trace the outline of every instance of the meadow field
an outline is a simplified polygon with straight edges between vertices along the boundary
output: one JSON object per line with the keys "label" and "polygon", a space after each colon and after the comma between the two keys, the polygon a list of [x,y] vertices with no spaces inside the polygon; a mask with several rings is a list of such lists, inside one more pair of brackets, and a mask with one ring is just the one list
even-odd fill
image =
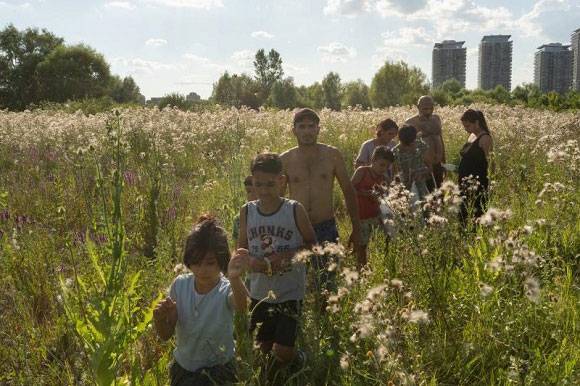
{"label": "meadow field", "polygon": [[[146,108],[91,115],[53,111],[0,112],[0,385],[45,385],[110,384],[166,385],[173,342],[161,342],[151,326],[152,308],[182,268],[180,264],[183,240],[199,215],[208,211],[218,216],[228,230],[245,197],[242,183],[254,154],[266,150],[280,152],[294,146],[290,111],[221,110],[201,113]],[[353,256],[336,245],[315,253],[341,253],[339,291],[330,297],[327,312],[321,312],[316,294],[307,294],[299,343],[309,356],[306,368],[287,381],[288,385],[580,385],[580,294],[578,261],[580,257],[580,114],[576,112],[552,112],[516,107],[477,105],[484,112],[495,141],[490,207],[477,229],[464,229],[456,218],[456,187],[451,183],[428,201],[431,216],[426,222],[409,212],[398,221],[399,234],[387,246],[383,236],[375,233],[371,241],[368,270],[356,271]],[[321,111],[320,141],[340,148],[350,169],[361,143],[372,136],[375,123],[388,116],[400,123],[416,112],[412,108],[399,107],[382,110]],[[267,359],[256,353],[247,330],[247,316],[236,318],[238,368],[242,384],[263,385],[262,365]],[[468,137],[459,120],[464,107],[436,108],[443,121],[448,162],[458,164],[460,147]],[[337,187],[334,196],[342,241],[351,231],[342,196]],[[406,211],[406,195],[388,198],[402,211]]]}

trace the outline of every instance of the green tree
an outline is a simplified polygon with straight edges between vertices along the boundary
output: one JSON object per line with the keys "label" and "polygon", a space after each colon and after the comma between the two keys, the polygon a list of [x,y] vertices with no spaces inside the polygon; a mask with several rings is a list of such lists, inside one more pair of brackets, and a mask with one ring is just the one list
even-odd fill
{"label": "green tree", "polygon": [[42,99],[57,102],[87,98],[101,97],[107,94],[111,76],[109,66],[102,55],[98,53],[91,48],[81,44],[74,46],[60,46],[51,51],[37,67],[37,72],[41,91]]}
{"label": "green tree", "polygon": [[214,85],[211,100],[215,103],[227,106],[233,106],[238,108],[245,106],[255,109],[259,108],[261,104],[260,95],[260,85],[252,78],[244,74],[239,75],[235,74],[231,75],[227,72],[225,72]]}
{"label": "green tree", "polygon": [[315,83],[309,86],[303,86],[298,89],[301,98],[300,103],[302,106],[306,106],[315,109],[320,109],[324,107],[324,93],[321,85],[319,82],[315,82]]}
{"label": "green tree", "polygon": [[498,103],[503,104],[510,104],[511,102],[511,96],[510,92],[506,90],[503,86],[499,85],[498,85],[492,90],[488,91],[488,95],[494,100]]}
{"label": "green tree", "polygon": [[397,63],[386,62],[378,71],[373,78],[370,89],[370,99],[373,107],[382,108],[387,106],[391,106],[405,104],[415,104],[419,97],[428,93],[429,89],[426,79],[426,75],[419,69],[415,67],[409,67],[405,62],[401,61]]}
{"label": "green tree", "polygon": [[324,78],[321,83],[324,99],[324,107],[339,111],[341,108],[341,99],[342,95],[341,82],[339,74],[334,72],[329,72]]}
{"label": "green tree", "polygon": [[254,66],[256,79],[259,83],[261,88],[260,96],[263,101],[267,99],[270,93],[270,91],[274,83],[281,80],[284,73],[282,66],[282,59],[279,53],[272,48],[266,56],[265,49],[259,49],[255,55]]}
{"label": "green tree", "polygon": [[63,44],[63,39],[54,35],[46,30],[30,29],[19,31],[12,25],[10,25],[0,32],[0,107],[18,110],[25,109],[30,103],[38,103],[41,98],[40,88],[36,73],[37,65],[44,60],[53,49]]}
{"label": "green tree", "polygon": [[136,83],[132,77],[126,77],[121,80],[119,76],[111,76],[110,89],[109,93],[112,99],[118,103],[141,103],[141,97],[140,90]]}
{"label": "green tree", "polygon": [[191,107],[191,103],[188,102],[184,96],[178,93],[170,93],[161,98],[158,105],[159,109],[162,109],[168,106],[176,107],[182,110],[187,110]]}
{"label": "green tree", "polygon": [[299,95],[294,84],[294,81],[292,77],[288,77],[288,78],[274,83],[271,89],[269,99],[269,105],[275,107],[282,109],[290,109],[296,107],[298,104]]}
{"label": "green tree", "polygon": [[369,88],[363,81],[359,79],[359,80],[346,83],[343,89],[342,103],[342,107],[345,108],[349,106],[355,107],[356,106],[360,106],[364,109],[368,109],[371,105],[369,95]]}

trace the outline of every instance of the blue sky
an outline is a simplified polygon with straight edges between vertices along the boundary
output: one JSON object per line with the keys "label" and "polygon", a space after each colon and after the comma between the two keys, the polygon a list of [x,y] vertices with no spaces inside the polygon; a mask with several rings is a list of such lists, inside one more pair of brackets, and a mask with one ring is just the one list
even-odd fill
{"label": "blue sky", "polygon": [[571,32],[580,27],[580,0],[513,0],[508,2],[495,0],[225,0],[105,0],[99,1],[45,0],[0,0],[0,29],[11,23],[18,28],[36,27],[45,28],[66,40],[67,44],[86,43],[104,55],[115,74],[133,76],[147,98],[173,92],[187,93],[193,90],[205,98],[211,94],[212,85],[224,71],[252,73],[252,59],[256,50],[274,48],[282,54],[286,76],[293,76],[297,85],[308,84],[321,80],[328,71],[338,71],[343,81],[362,79],[368,84],[379,67],[387,60],[403,60],[422,69],[431,78],[431,53],[434,42],[449,39],[466,41],[467,50],[467,88],[474,88],[477,83],[477,47],[484,34],[511,34],[514,43],[512,85],[533,81],[533,57],[536,47],[553,41],[569,44]]}

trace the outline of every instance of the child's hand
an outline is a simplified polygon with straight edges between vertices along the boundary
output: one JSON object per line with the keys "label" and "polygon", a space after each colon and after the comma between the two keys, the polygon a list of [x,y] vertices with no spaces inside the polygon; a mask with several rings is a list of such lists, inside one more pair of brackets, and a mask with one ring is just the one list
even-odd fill
{"label": "child's hand", "polygon": [[239,278],[246,270],[248,266],[249,262],[249,252],[245,249],[241,248],[236,251],[234,255],[230,260],[228,267],[228,277],[231,279]]}
{"label": "child's hand", "polygon": [[171,324],[175,324],[177,321],[177,309],[175,301],[169,297],[166,297],[164,300],[160,301],[154,310],[153,314],[155,321],[162,322]]}

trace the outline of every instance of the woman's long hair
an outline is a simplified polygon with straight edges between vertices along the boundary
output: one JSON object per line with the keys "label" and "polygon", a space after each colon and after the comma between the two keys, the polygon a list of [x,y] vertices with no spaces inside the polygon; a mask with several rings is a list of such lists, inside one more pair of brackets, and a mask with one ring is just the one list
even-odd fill
{"label": "woman's long hair", "polygon": [[461,117],[462,122],[463,121],[467,121],[471,123],[479,122],[479,124],[480,128],[488,134],[490,134],[490,130],[489,129],[485,118],[483,112],[479,110],[469,109],[465,111]]}

